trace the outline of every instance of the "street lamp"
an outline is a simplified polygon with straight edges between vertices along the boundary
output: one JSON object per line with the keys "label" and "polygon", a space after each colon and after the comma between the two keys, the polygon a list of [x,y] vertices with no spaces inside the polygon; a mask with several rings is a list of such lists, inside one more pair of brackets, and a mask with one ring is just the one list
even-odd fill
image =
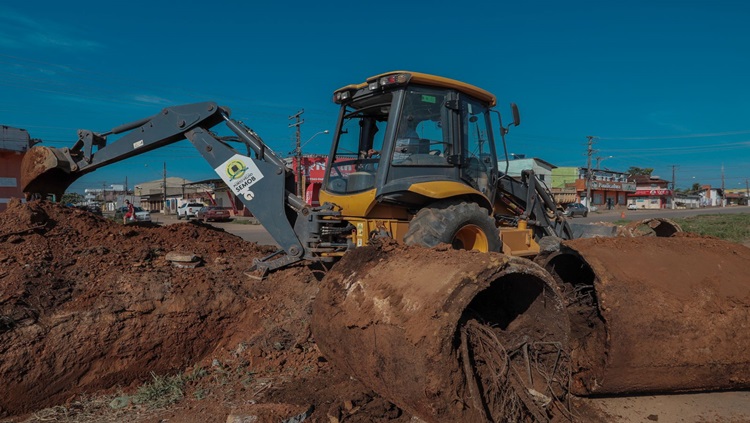
{"label": "street lamp", "polygon": [[597,157],[595,158],[597,163],[596,169],[599,170],[601,162],[607,159],[614,158],[614,156],[610,156],[612,155],[605,157]]}
{"label": "street lamp", "polygon": [[318,132],[311,137],[300,146],[300,150],[302,148],[315,138],[317,136],[321,134],[327,134],[331,131],[327,130],[323,130],[323,131]]}
{"label": "street lamp", "polygon": [[[317,136],[321,134],[328,134],[330,130],[324,130],[316,133],[308,139],[308,140],[301,144],[298,143],[296,149],[295,154],[297,161],[297,196],[304,199],[302,175],[303,177],[302,166],[302,148],[315,138]],[[299,136],[297,139],[299,140]]]}

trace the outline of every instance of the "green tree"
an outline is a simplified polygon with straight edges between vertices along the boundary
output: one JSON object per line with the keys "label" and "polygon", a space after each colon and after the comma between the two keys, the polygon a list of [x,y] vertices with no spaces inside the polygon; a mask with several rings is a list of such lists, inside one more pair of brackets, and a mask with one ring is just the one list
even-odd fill
{"label": "green tree", "polygon": [[654,170],[653,168],[643,168],[631,166],[627,171],[626,173],[630,176],[643,175],[651,176],[651,175]]}
{"label": "green tree", "polygon": [[78,193],[73,192],[71,193],[66,193],[62,195],[61,202],[64,204],[75,204],[82,203],[84,200],[84,196]]}
{"label": "green tree", "polygon": [[698,184],[697,182],[691,185],[691,191],[695,193],[701,190],[701,186],[699,182]]}

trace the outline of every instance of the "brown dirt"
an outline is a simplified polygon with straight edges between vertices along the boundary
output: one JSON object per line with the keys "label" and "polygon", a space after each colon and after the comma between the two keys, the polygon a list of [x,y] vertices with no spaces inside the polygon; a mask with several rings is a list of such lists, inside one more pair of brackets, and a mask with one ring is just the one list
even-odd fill
{"label": "brown dirt", "polygon": [[[0,422],[64,421],[69,422],[178,422],[274,421],[309,412],[308,422],[419,422],[411,413],[398,407],[404,399],[364,384],[342,371],[341,363],[332,363],[324,358],[311,334],[312,304],[318,294],[320,276],[304,264],[271,274],[267,280],[257,281],[244,275],[252,260],[272,251],[196,221],[167,226],[126,226],[82,211],[44,202],[12,203],[0,216],[0,358]],[[637,408],[627,401],[622,410],[610,404],[591,411],[593,401],[573,399],[575,421],[641,421],[654,415],[679,415],[684,407],[661,396],[648,408]],[[145,384],[162,375],[179,375],[183,383],[175,404],[159,405],[136,401]],[[457,265],[482,258],[474,252],[431,252],[394,246],[392,253],[406,255],[424,264],[425,258]],[[190,253],[200,257],[200,267],[174,268],[165,258],[169,252]],[[697,291],[708,308],[726,291],[710,279],[706,288]],[[708,405],[695,412],[693,421],[746,421],[747,410],[729,420],[716,419]],[[750,394],[725,400],[732,412],[750,401]],[[698,333],[713,344],[733,343],[739,337],[726,338]],[[715,240],[698,238],[700,248],[710,249]],[[401,268],[399,276],[421,273],[408,266]],[[747,261],[745,250],[721,250],[736,255]],[[445,277],[445,273],[425,272],[427,279]],[[693,289],[678,286],[688,298],[695,297]],[[651,248],[634,243],[632,253]],[[362,364],[368,366],[372,357],[362,355]],[[717,397],[710,397],[705,403],[714,407]],[[357,351],[357,345],[344,345],[339,347]],[[355,323],[368,326],[366,318]],[[734,296],[745,301],[738,290]],[[351,275],[361,267],[351,267]],[[728,317],[739,307],[729,309]]]}
{"label": "brown dirt", "polygon": [[[9,421],[37,421],[57,419],[68,421],[136,421],[227,422],[227,415],[283,416],[313,410],[312,421],[329,421],[329,415],[348,421],[406,421],[411,417],[329,365],[319,352],[310,335],[311,302],[318,292],[317,280],[309,267],[299,266],[272,274],[267,280],[257,281],[244,275],[252,260],[271,251],[215,228],[195,222],[165,226],[127,226],[81,211],[46,202],[12,203],[0,216],[0,376],[0,416]],[[179,374],[189,375],[181,392],[183,399],[169,408],[155,408],[132,402],[139,386],[159,375]],[[104,406],[98,412],[85,409],[88,397],[117,394],[126,404],[123,408]],[[164,258],[168,252],[191,253],[200,258],[200,267],[177,268]]]}

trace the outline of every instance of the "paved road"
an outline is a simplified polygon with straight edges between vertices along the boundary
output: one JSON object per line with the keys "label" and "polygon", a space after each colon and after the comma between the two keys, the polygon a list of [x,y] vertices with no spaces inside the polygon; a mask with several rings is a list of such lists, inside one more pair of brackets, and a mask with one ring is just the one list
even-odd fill
{"label": "paved road", "polygon": [[[750,207],[744,206],[722,207],[679,210],[664,209],[656,210],[625,210],[625,220],[637,220],[656,217],[673,218],[681,218],[698,215],[721,214],[750,213]],[[246,240],[260,244],[278,246],[271,236],[262,225],[239,223],[234,222],[208,222],[213,226],[221,228]],[[584,218],[577,217],[572,219],[573,223],[599,222],[601,221],[610,222],[621,220],[622,210],[603,211],[592,212],[588,217]],[[170,215],[152,214],[152,220],[166,225],[186,221],[177,219],[176,215]],[[249,220],[246,218],[237,218],[237,220]]]}
{"label": "paved road", "polygon": [[[278,246],[269,233],[262,226],[257,224],[239,223],[233,222],[209,222],[209,224],[241,237],[247,241],[256,242],[262,245],[269,245]],[[172,215],[152,214],[152,221],[167,225],[182,222],[186,220],[178,220],[176,215]],[[248,221],[250,219],[244,218],[237,218],[236,220]]]}

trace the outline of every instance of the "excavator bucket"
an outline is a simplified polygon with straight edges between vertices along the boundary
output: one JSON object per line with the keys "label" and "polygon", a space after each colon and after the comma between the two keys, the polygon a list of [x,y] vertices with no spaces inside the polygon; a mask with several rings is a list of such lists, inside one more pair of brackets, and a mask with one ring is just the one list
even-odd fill
{"label": "excavator bucket", "polygon": [[59,201],[65,191],[81,174],[71,173],[75,165],[66,154],[68,149],[59,149],[42,146],[33,146],[25,155],[21,164],[21,187],[28,199],[35,197],[45,198],[53,194],[55,201]]}
{"label": "excavator bucket", "polygon": [[314,306],[312,328],[320,350],[334,364],[386,398],[426,421],[549,421],[570,416],[570,402],[581,396],[750,389],[750,281],[746,271],[750,248],[714,239],[680,235],[672,237],[629,237],[581,239],[563,242],[560,250],[541,258],[538,263],[498,254],[406,247],[392,243],[359,248],[347,254],[326,276]]}

